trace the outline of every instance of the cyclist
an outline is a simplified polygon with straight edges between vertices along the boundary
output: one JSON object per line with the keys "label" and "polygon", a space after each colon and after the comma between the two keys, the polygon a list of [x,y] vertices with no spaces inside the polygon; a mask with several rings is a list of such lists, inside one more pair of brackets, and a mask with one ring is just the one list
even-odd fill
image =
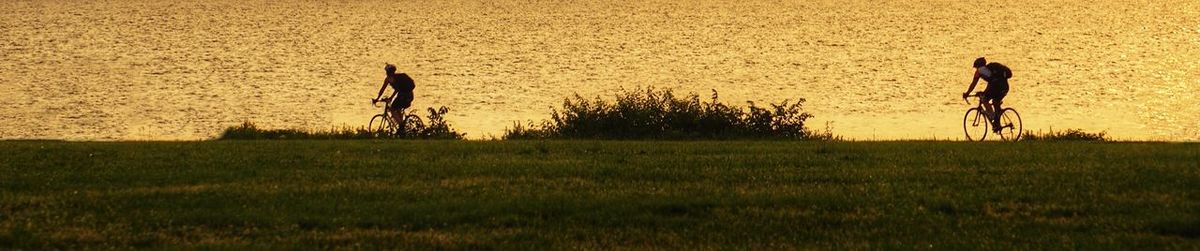
{"label": "cyclist", "polygon": [[386,78],[378,93],[376,98],[372,99],[372,102],[378,102],[380,98],[388,86],[392,87],[394,91],[393,97],[388,107],[389,112],[392,114],[394,121],[402,121],[403,116],[402,110],[410,107],[414,97],[415,81],[405,73],[396,73],[397,67],[391,64],[385,64]]}
{"label": "cyclist", "polygon": [[1012,73],[1010,69],[1002,64],[995,62],[988,63],[984,57],[979,57],[974,61],[973,66],[976,70],[972,81],[967,91],[962,94],[965,100],[974,89],[981,78],[987,82],[987,86],[983,93],[982,102],[990,103],[991,105],[984,105],[985,109],[993,116],[991,120],[993,131],[1000,131],[999,111],[1002,111],[1001,106],[1003,100],[1009,91],[1008,79],[1012,77]]}

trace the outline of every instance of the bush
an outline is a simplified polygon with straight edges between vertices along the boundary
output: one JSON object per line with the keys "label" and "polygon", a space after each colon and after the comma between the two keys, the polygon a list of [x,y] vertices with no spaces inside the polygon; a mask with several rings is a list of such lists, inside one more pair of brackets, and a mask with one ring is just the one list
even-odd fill
{"label": "bush", "polygon": [[222,140],[287,139],[462,139],[465,134],[457,132],[449,123],[444,120],[444,116],[450,110],[444,106],[438,109],[428,108],[428,126],[420,117],[410,114],[407,120],[407,126],[400,132],[376,132],[363,127],[355,128],[345,127],[332,129],[328,131],[312,131],[292,129],[262,129],[248,121],[238,126],[227,128],[218,139]]}
{"label": "bush", "polygon": [[406,121],[409,124],[403,128],[404,130],[392,135],[384,135],[396,138],[423,139],[462,139],[466,134],[460,133],[453,129],[449,123],[445,121],[445,115],[449,110],[447,107],[443,106],[437,109],[427,107],[428,115],[427,114],[428,124],[418,117],[410,114]]}
{"label": "bush", "polygon": [[[678,97],[670,90],[639,89],[617,93],[614,102],[597,98],[588,100],[577,94],[564,100],[562,108],[551,111],[551,119],[540,123],[515,124],[506,130],[504,139],[567,138],[609,139],[792,139],[808,139],[814,134],[805,127],[805,121],[813,116],[802,111],[803,98],[793,103],[788,100],[765,107],[760,107],[750,101],[748,109],[728,105],[718,101],[718,93],[714,90],[710,101],[702,102],[697,94]],[[830,133],[827,138],[835,138]]]}
{"label": "bush", "polygon": [[1109,140],[1105,132],[1092,133],[1086,132],[1080,129],[1070,129],[1063,131],[1056,132],[1052,129],[1047,133],[1041,133],[1040,131],[1036,133],[1027,130],[1021,138],[1022,141],[1109,141]]}

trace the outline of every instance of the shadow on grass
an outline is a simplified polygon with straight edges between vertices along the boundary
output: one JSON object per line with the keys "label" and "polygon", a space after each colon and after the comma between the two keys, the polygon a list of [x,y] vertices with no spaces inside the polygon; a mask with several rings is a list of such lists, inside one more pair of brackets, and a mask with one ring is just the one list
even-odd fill
{"label": "shadow on grass", "polygon": [[1191,239],[1195,239],[1200,238],[1200,219],[1187,219],[1166,221],[1162,221],[1152,224],[1150,228],[1156,234],[1168,236],[1176,236]]}

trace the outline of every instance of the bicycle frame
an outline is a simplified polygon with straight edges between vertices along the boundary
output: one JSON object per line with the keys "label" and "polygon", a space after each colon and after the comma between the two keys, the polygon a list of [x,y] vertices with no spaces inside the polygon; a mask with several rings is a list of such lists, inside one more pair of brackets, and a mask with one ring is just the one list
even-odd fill
{"label": "bicycle frame", "polygon": [[978,92],[974,95],[971,95],[977,98],[977,104],[976,108],[980,111],[977,115],[972,122],[973,125],[978,125],[978,115],[982,115],[985,117],[985,121],[990,123],[995,118],[994,114],[999,111],[989,111],[988,106],[992,104],[984,101],[984,97],[982,92]]}
{"label": "bicycle frame", "polygon": [[[989,133],[987,130],[977,131],[982,128],[992,127],[991,134],[996,134],[1006,141],[1014,141],[1019,140],[1022,134],[1023,126],[1019,114],[1015,109],[1009,108],[997,109],[989,112],[988,108],[994,108],[991,103],[986,103],[982,92],[978,92],[973,95],[979,99],[975,107],[968,110],[963,122],[964,131],[969,140],[977,140],[981,141],[985,139]],[[976,130],[979,134],[973,136],[972,130]],[[969,105],[969,101],[964,97],[964,99]]]}
{"label": "bicycle frame", "polygon": [[[372,102],[376,107],[380,107],[384,110],[380,114],[374,115],[377,117],[382,117],[383,120],[385,120],[386,124],[390,124],[389,129],[398,130],[406,125],[402,124],[405,123],[406,117],[401,117],[400,121],[395,120],[395,112],[400,112],[401,116],[407,116],[404,110],[402,109],[398,111],[392,111],[389,109],[392,105],[395,100],[397,93],[392,93],[389,97]],[[381,106],[377,104],[382,103],[384,104]]]}

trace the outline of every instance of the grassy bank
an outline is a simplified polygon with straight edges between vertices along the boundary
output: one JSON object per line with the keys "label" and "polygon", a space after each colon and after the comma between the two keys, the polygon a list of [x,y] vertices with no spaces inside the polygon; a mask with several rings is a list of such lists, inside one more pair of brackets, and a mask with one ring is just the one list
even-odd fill
{"label": "grassy bank", "polygon": [[1200,239],[1200,145],[1067,142],[1033,142],[1010,144],[938,142],[849,143],[845,142],[759,142],[533,141],[499,142],[427,141],[220,141],[183,143],[110,143],[0,142],[0,249],[172,247],[304,249],[341,247],[482,249],[609,248],[718,248],[789,249],[793,248],[1004,249],[1199,249]]}
{"label": "grassy bank", "polygon": [[427,114],[425,120],[418,116],[417,109],[409,110],[403,121],[404,126],[380,126],[383,121],[376,121],[372,117],[373,129],[366,126],[356,128],[348,126],[326,130],[296,129],[283,129],[261,128],[249,121],[244,122],[240,125],[226,128],[217,139],[222,140],[353,140],[376,139],[436,139],[440,140],[463,139],[466,134],[459,132],[445,120],[445,115],[449,112],[449,108],[443,106],[437,109],[431,107],[426,108]]}

